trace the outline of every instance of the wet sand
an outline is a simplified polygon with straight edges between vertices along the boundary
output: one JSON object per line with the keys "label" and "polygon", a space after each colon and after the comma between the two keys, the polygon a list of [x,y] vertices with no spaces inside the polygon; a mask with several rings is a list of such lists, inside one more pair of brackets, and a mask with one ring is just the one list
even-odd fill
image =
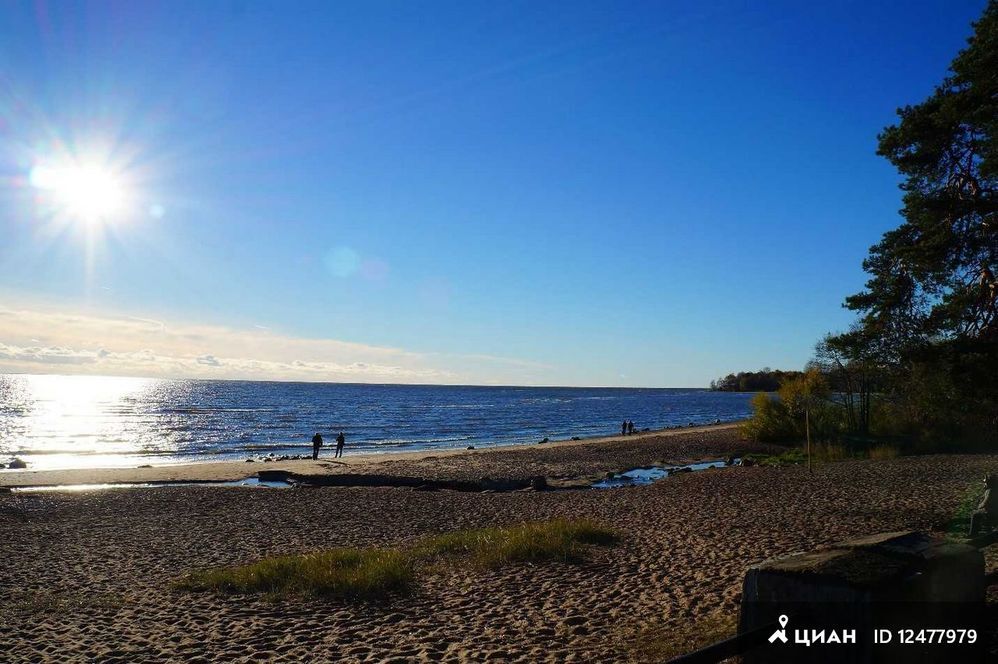
{"label": "wet sand", "polygon": [[[478,493],[387,488],[325,488],[261,489],[200,486],[65,493],[0,493],[0,573],[5,591],[0,604],[0,652],[4,661],[346,661],[470,661],[575,662],[640,660],[640,635],[649,630],[736,612],[743,570],[760,560],[856,536],[907,528],[930,529],[948,520],[971,484],[998,467],[998,456],[951,455],[825,464],[810,475],[802,468],[727,468],[673,476],[643,488]],[[613,548],[595,549],[584,564],[522,564],[495,571],[440,569],[421,579],[413,596],[372,605],[328,600],[290,600],[273,603],[260,598],[187,593],[171,589],[170,582],[191,569],[253,561],[259,557],[339,546],[398,544],[435,532],[556,517],[594,518],[619,530],[623,540]],[[589,476],[655,461],[691,461],[746,449],[731,427],[627,439],[468,453],[422,455],[353,463],[352,468],[440,477],[532,475]]]}

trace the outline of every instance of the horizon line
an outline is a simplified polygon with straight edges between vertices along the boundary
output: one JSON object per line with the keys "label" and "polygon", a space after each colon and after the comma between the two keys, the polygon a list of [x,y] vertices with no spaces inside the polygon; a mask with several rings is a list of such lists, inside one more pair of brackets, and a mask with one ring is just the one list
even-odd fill
{"label": "horizon line", "polygon": [[351,382],[323,380],[292,380],[237,378],[172,377],[126,374],[67,373],[49,372],[20,372],[0,369],[0,375],[15,376],[48,376],[70,378],[126,378],[167,381],[230,382],[245,382],[359,386],[408,387],[453,387],[476,388],[514,388],[537,389],[595,389],[618,390],[694,390],[711,391],[710,385],[701,387],[689,386],[620,386],[598,385],[559,385],[555,384],[533,385],[470,383],[427,383]]}

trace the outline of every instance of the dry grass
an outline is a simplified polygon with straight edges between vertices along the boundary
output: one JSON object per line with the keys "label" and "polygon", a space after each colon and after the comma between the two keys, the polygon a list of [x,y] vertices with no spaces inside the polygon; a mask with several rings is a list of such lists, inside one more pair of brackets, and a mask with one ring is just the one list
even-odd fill
{"label": "dry grass", "polygon": [[187,590],[211,590],[229,593],[263,593],[276,597],[292,595],[334,597],[354,599],[378,599],[392,593],[405,592],[414,579],[415,573],[410,558],[400,551],[393,549],[355,549],[339,548],[310,554],[269,558],[247,565],[214,569],[192,573],[178,583],[178,587]]}
{"label": "dry grass", "polygon": [[830,444],[819,444],[814,446],[813,455],[815,460],[823,462],[832,462],[843,461],[852,457],[845,447],[841,445],[828,443]]}
{"label": "dry grass", "polygon": [[886,460],[898,458],[900,455],[900,451],[896,446],[888,445],[879,445],[869,449],[869,458],[873,460]]}
{"label": "dry grass", "polygon": [[617,536],[611,531],[587,520],[572,521],[563,519],[556,519],[551,521],[521,524],[516,526],[459,531],[425,539],[416,545],[416,550],[424,555],[466,556],[479,566],[493,568],[516,562],[562,561],[569,562],[580,561],[586,545],[609,545],[617,541]]}
{"label": "dry grass", "polygon": [[432,559],[445,558],[449,561],[469,561],[475,566],[493,568],[517,562],[581,561],[587,545],[610,545],[618,539],[613,532],[591,521],[557,519],[549,521],[523,524],[513,526],[462,531],[430,537],[404,548],[340,548],[306,554],[268,558],[246,565],[218,568],[193,572],[174,584],[182,590],[234,593],[262,593],[274,598],[289,596],[328,597],[363,600],[375,600],[409,591],[419,571],[430,564]]}

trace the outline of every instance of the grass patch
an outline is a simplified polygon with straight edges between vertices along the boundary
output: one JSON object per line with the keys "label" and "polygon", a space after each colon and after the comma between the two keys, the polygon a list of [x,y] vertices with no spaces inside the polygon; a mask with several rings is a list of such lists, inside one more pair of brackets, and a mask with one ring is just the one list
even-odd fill
{"label": "grass patch", "polygon": [[495,568],[511,563],[553,561],[580,562],[588,545],[610,545],[618,540],[616,534],[592,521],[556,519],[550,521],[455,532],[425,538],[408,547],[384,548],[340,548],[306,554],[268,558],[246,565],[216,568],[191,573],[174,584],[180,590],[249,594],[264,594],[271,598],[292,596],[341,598],[355,600],[377,600],[393,594],[404,594],[410,590],[419,572],[429,567],[434,559],[445,558],[449,561],[467,561],[478,567]]}
{"label": "grass patch", "polygon": [[193,573],[176,584],[182,589],[200,591],[209,590],[228,593],[262,593],[275,597],[287,596],[332,597],[355,599],[376,599],[407,590],[416,574],[411,559],[404,552],[394,549],[365,549],[340,548],[308,554],[269,558],[247,565],[212,569]]}
{"label": "grass patch", "polygon": [[[848,447],[839,444],[824,443],[812,445],[812,463],[826,463],[857,459],[885,460],[899,458],[901,452],[896,446],[884,444],[872,447],[867,450],[851,451]],[[789,448],[779,454],[750,453],[744,456],[754,461],[758,465],[775,467],[807,464],[807,452],[805,446]]]}
{"label": "grass patch", "polygon": [[552,521],[522,524],[509,527],[499,527],[460,531],[427,538],[418,543],[414,549],[423,556],[466,556],[478,566],[493,568],[516,562],[564,561],[575,562],[580,561],[586,545],[611,545],[618,539],[615,533],[591,521],[575,521],[557,519]]}
{"label": "grass patch", "polygon": [[672,625],[656,625],[643,628],[638,634],[632,648],[634,659],[641,662],[665,662],[676,657],[692,652],[715,642],[734,636],[737,632],[737,615],[719,612],[688,622],[684,622]]}
{"label": "grass patch", "polygon": [[945,527],[944,536],[949,539],[964,540],[969,537],[971,519],[972,515],[976,510],[983,496],[985,489],[984,482],[977,481],[966,491],[958,507]]}
{"label": "grass patch", "polygon": [[745,455],[743,458],[750,459],[758,465],[763,466],[773,466],[775,467],[806,464],[806,451],[800,448],[791,448],[778,454],[753,453]]}

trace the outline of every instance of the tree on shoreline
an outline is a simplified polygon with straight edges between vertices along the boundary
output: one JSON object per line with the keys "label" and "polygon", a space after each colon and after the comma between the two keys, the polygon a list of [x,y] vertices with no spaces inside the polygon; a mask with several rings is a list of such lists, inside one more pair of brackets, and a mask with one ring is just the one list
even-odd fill
{"label": "tree on shoreline", "polygon": [[736,374],[730,374],[717,380],[711,381],[710,386],[711,391],[752,392],[760,391],[767,392],[776,392],[785,381],[801,376],[802,372],[794,371],[772,370],[768,366],[756,372],[740,372]]}
{"label": "tree on shoreline", "polygon": [[[951,62],[950,74],[925,102],[898,110],[899,122],[880,133],[878,154],[888,159],[903,176],[903,223],[873,246],[862,267],[871,275],[864,291],[846,298],[845,306],[861,315],[859,321],[849,332],[828,337],[819,347],[819,358],[833,358],[836,366],[875,370],[882,376],[886,399],[895,404],[908,432],[929,436],[998,439],[998,176],[998,0],[990,1],[965,49]],[[866,403],[863,417],[852,422],[858,431],[869,430],[870,403]]]}
{"label": "tree on shoreline", "polygon": [[[828,409],[821,410],[822,435],[865,440],[881,437],[919,442],[993,445],[998,439],[998,0],[990,0],[966,46],[950,64],[950,74],[923,103],[898,109],[899,122],[881,131],[877,153],[890,161],[903,177],[903,223],[872,246],[862,267],[870,276],[863,291],[845,299],[844,306],[860,315],[848,332],[828,336],[819,343],[809,368],[819,370],[829,384]],[[781,402],[763,395],[752,401],[755,412],[745,431],[760,440],[800,439],[791,404],[782,402],[783,395],[797,390],[796,383],[781,388]]]}

